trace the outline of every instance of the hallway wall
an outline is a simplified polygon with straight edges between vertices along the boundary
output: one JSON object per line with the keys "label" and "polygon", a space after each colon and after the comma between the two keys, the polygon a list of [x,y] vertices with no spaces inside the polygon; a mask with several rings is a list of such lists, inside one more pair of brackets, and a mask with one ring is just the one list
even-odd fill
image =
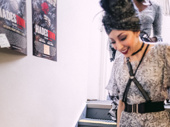
{"label": "hallway wall", "polygon": [[[90,88],[94,93],[88,97],[95,98],[97,98],[98,82],[99,76],[98,71],[99,73],[100,49],[99,51],[100,45],[99,39],[100,31],[94,26],[93,20],[94,16],[100,11],[98,0],[58,0],[57,3],[57,62],[52,61],[36,57],[32,55],[32,31],[31,0],[27,0],[27,34],[28,55],[26,56],[14,52],[9,50],[0,49],[0,127],[74,127],[85,105],[86,99],[88,98],[87,93],[88,83],[95,85]],[[90,72],[92,68],[94,72]],[[90,49],[94,47],[94,49]],[[89,77],[93,76],[93,78]]]}

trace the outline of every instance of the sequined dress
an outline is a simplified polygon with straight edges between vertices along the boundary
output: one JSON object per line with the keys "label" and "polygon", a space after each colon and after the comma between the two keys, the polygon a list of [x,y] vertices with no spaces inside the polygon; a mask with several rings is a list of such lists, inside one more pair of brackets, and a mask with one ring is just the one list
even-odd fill
{"label": "sequined dress", "polygon": [[[140,82],[144,89],[148,93],[151,98],[152,102],[159,101],[163,101],[167,98],[169,98],[170,100],[170,44],[161,42],[160,43],[156,43],[151,49],[145,56],[140,66],[139,67],[135,77]],[[137,113],[128,113],[123,111],[121,115],[120,126],[121,127],[170,127],[170,113],[166,110],[164,111],[153,113],[147,113],[143,114]],[[128,80],[129,78],[129,74],[127,65],[125,60],[124,59],[124,55],[120,55],[114,60],[113,64],[112,73],[107,87],[105,88],[112,91],[113,96],[118,96],[122,100],[124,91]],[[127,99],[127,103],[130,104],[138,104],[144,102],[145,102],[145,100],[140,92],[133,82],[132,83],[128,93]],[[133,62],[131,63],[134,71],[135,70],[138,64],[138,62]]]}

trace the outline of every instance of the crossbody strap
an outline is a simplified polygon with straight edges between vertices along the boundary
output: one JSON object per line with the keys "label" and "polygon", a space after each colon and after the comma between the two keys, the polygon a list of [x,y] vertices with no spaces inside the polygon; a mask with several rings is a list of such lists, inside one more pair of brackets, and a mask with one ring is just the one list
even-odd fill
{"label": "crossbody strap", "polygon": [[144,57],[149,46],[149,44],[148,44],[145,50],[139,63],[136,70],[135,71],[134,75],[133,72],[132,66],[129,60],[129,58],[127,58],[127,64],[129,71],[130,77],[127,83],[125,90],[123,94],[123,99],[122,100],[123,102],[127,102],[127,96],[132,80],[134,82],[137,87],[144,97],[147,102],[151,101],[150,100],[150,99],[146,92],[141,85],[137,80],[135,77],[135,75]]}

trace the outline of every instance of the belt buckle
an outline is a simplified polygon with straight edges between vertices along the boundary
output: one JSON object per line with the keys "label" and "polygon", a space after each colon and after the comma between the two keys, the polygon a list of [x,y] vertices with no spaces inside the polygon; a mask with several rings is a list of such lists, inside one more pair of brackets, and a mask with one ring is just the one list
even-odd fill
{"label": "belt buckle", "polygon": [[138,113],[138,104],[133,104],[132,107],[132,113]]}

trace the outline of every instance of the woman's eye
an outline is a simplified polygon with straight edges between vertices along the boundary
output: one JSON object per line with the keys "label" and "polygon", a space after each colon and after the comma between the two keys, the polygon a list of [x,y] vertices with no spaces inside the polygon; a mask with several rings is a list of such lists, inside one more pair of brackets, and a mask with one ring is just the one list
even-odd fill
{"label": "woman's eye", "polygon": [[110,44],[115,44],[117,42],[115,40],[111,39],[109,39]]}
{"label": "woman's eye", "polygon": [[123,41],[128,37],[126,36],[119,39],[121,40],[122,41]]}
{"label": "woman's eye", "polygon": [[112,40],[111,44],[115,44],[117,42],[113,41]]}

